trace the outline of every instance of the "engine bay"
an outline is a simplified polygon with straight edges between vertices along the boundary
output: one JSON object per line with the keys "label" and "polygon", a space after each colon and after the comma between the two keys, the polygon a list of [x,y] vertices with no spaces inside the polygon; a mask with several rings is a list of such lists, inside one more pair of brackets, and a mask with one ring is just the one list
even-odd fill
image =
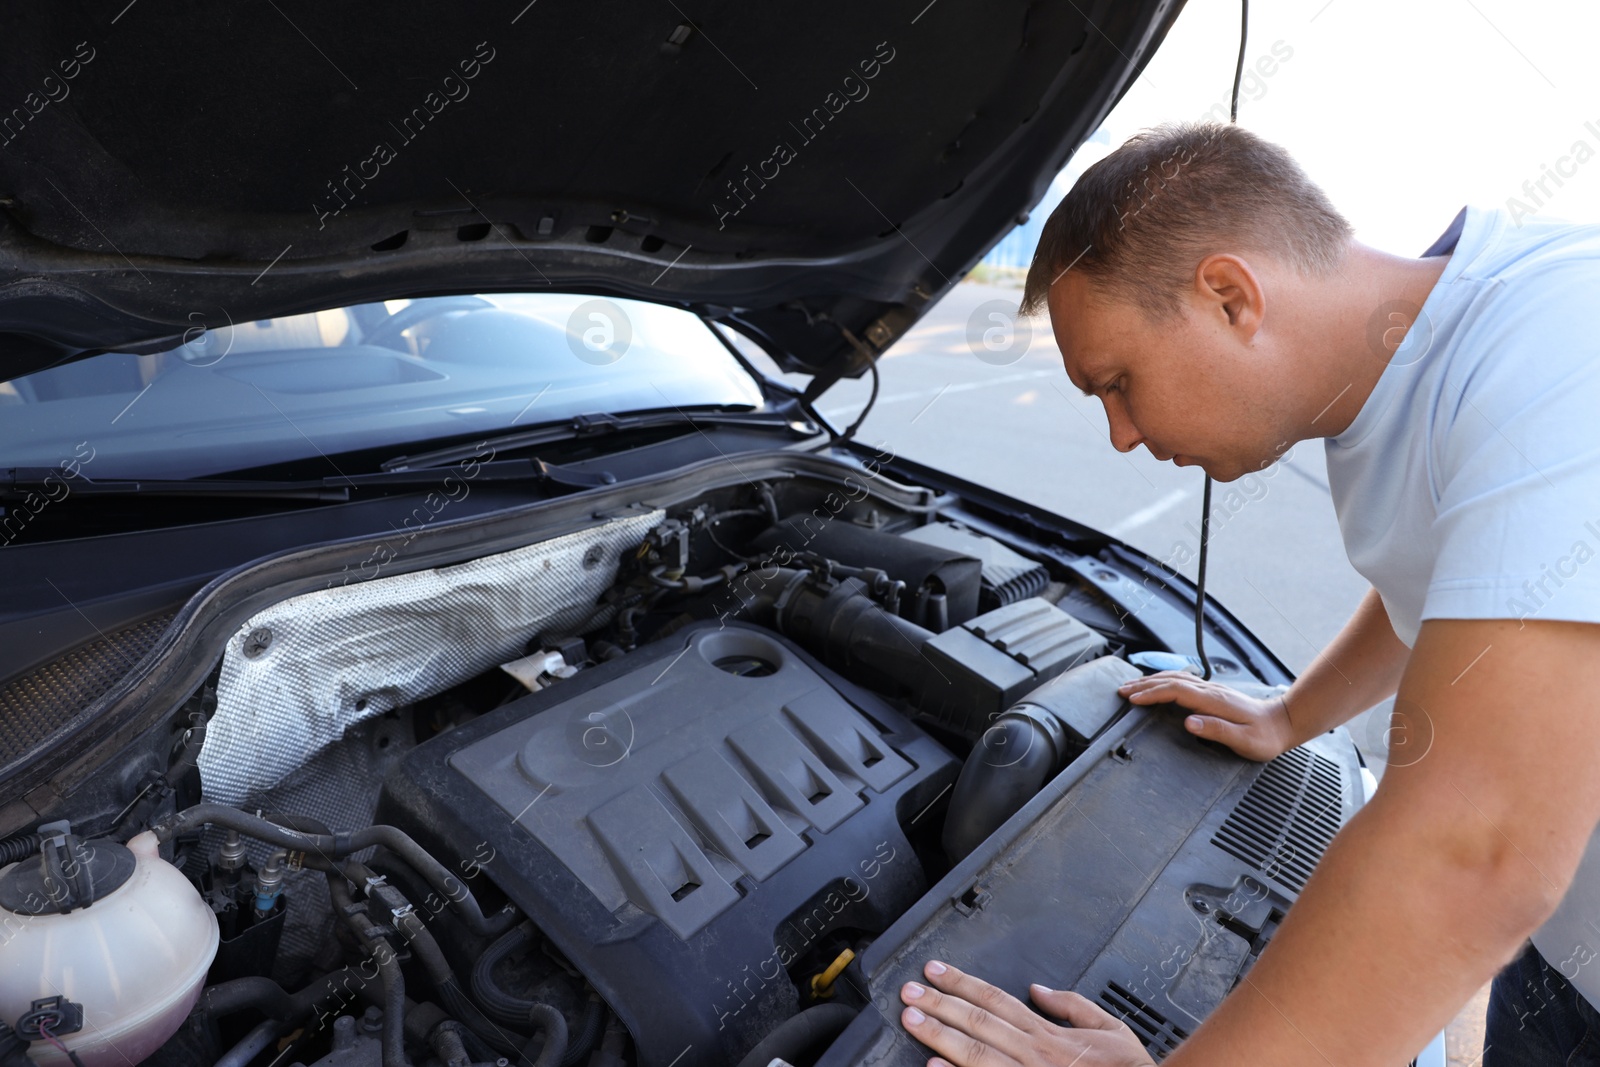
{"label": "engine bay", "polygon": [[[1115,687],[1145,671],[1183,666],[1179,607],[1109,552],[1090,557],[844,461],[816,460],[641,500],[405,572],[367,576],[330,568],[321,583],[255,594],[189,695],[127,749],[126,765],[155,761],[155,771],[68,797],[52,818],[0,842],[1,1065],[406,1067],[922,1063],[928,1055],[895,1023],[897,985],[935,952],[1018,992],[1031,980],[1079,990],[1125,1018],[1159,1059],[1249,971],[1336,830],[1363,802],[1359,756],[1338,732],[1261,766],[1186,735],[1167,712],[1128,706]],[[1225,644],[1218,678],[1246,690],[1286,681]]]}

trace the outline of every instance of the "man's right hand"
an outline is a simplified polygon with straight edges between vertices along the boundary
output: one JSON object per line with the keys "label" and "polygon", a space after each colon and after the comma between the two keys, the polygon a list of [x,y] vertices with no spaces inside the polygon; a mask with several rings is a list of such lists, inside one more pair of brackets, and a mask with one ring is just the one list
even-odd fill
{"label": "man's right hand", "polygon": [[1184,720],[1185,729],[1196,736],[1221,743],[1245,758],[1263,762],[1273,759],[1295,745],[1294,733],[1284,697],[1279,695],[1264,699],[1252,697],[1216,682],[1202,680],[1194,675],[1183,671],[1164,671],[1131,681],[1119,687],[1119,693],[1133,704],[1143,705],[1175,703],[1191,712]]}

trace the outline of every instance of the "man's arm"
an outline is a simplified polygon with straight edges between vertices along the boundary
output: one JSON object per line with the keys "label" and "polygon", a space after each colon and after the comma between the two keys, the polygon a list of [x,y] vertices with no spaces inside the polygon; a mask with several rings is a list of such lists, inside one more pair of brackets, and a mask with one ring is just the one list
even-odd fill
{"label": "man's arm", "polygon": [[[1396,708],[1410,716],[1420,757],[1388,769],[1376,797],[1337,836],[1271,944],[1241,984],[1166,1062],[1171,1067],[1233,1067],[1237,1064],[1394,1067],[1423,1047],[1553,911],[1568,887],[1600,814],[1600,776],[1592,772],[1600,750],[1600,625],[1549,621],[1429,620],[1424,624],[1400,685]],[[1022,1006],[986,983],[952,970],[936,977],[930,970],[927,992],[903,999],[926,1017],[907,1025],[911,1033],[959,1067],[1074,1063],[1147,1064],[1149,1059],[1119,1031],[1036,1025],[1013,1010]],[[1070,994],[1049,1000],[1081,1026],[1097,1026],[1108,1016]]]}
{"label": "man's arm", "polygon": [[1290,747],[1297,746],[1338,726],[1396,693],[1412,651],[1395,634],[1378,591],[1369,588],[1353,615],[1337,635],[1290,688],[1285,698],[1293,729]]}

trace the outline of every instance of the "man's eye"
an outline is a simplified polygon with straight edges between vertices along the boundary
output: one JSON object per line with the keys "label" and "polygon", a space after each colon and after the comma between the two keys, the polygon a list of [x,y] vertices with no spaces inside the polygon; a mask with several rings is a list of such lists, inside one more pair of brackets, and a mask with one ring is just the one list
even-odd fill
{"label": "man's eye", "polygon": [[1119,378],[1108,383],[1104,386],[1104,390],[1107,394],[1116,393],[1121,391],[1121,379]]}

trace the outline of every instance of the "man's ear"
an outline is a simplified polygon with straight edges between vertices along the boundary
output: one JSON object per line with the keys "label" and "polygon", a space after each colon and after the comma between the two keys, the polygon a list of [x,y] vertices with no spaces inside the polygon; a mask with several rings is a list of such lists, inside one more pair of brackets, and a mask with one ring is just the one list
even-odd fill
{"label": "man's ear", "polygon": [[1263,287],[1248,262],[1235,254],[1215,253],[1203,258],[1196,267],[1195,280],[1196,294],[1203,306],[1224,317],[1228,326],[1240,332],[1243,339],[1248,341],[1260,327],[1265,315],[1265,296]]}

